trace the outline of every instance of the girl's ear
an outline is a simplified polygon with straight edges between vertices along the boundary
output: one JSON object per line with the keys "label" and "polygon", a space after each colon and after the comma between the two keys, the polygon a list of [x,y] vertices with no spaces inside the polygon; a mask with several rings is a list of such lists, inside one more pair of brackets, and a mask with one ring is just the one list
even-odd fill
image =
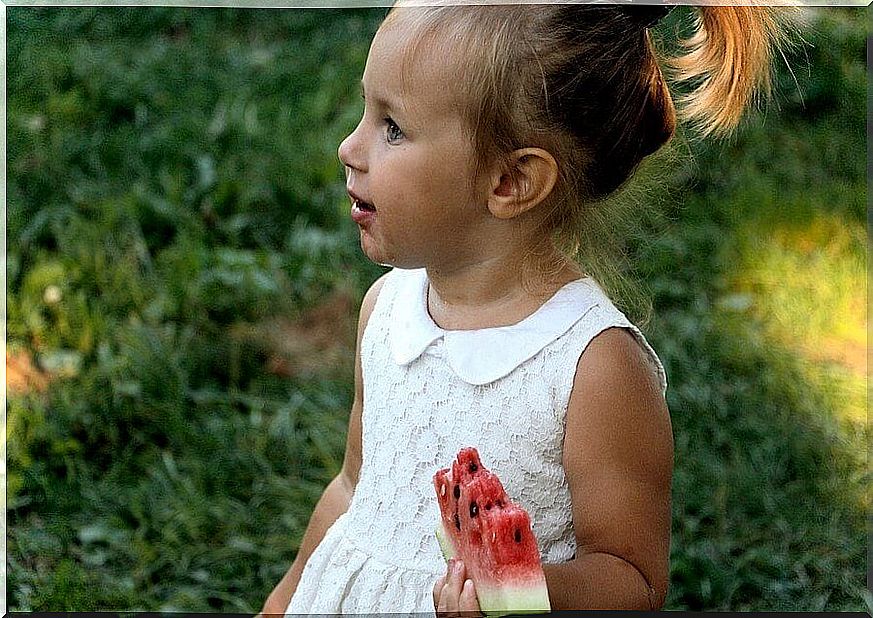
{"label": "girl's ear", "polygon": [[499,219],[510,219],[527,212],[541,203],[550,195],[557,181],[558,175],[558,166],[553,156],[545,150],[538,148],[526,148],[513,151],[500,169],[494,173],[487,205],[493,216]]}

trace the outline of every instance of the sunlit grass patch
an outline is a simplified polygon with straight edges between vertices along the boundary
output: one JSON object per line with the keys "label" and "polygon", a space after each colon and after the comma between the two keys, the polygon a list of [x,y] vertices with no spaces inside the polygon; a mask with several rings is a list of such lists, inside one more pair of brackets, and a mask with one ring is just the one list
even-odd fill
{"label": "sunlit grass patch", "polygon": [[727,293],[719,300],[723,309],[744,312],[760,324],[764,336],[771,344],[794,352],[802,362],[809,380],[830,393],[835,417],[862,423],[866,418],[866,237],[863,223],[819,209],[805,212],[796,206],[789,207],[789,215],[776,218],[766,215],[742,224],[725,250]]}

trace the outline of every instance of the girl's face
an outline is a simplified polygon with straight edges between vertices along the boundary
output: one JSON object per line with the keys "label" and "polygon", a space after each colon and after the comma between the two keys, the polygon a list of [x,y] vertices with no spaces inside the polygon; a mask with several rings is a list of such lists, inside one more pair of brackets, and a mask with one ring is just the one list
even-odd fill
{"label": "girl's face", "polygon": [[352,199],[352,216],[360,228],[361,246],[367,257],[375,262],[405,268],[425,267],[451,269],[482,257],[482,238],[489,220],[486,204],[487,186],[484,178],[475,177],[475,156],[471,133],[462,118],[457,83],[460,64],[450,51],[437,54],[432,46],[424,43],[409,63],[404,62],[410,40],[404,36],[404,22],[394,16],[377,33],[372,43],[362,81],[365,109],[360,124],[339,146],[339,156],[346,168],[347,188]]}

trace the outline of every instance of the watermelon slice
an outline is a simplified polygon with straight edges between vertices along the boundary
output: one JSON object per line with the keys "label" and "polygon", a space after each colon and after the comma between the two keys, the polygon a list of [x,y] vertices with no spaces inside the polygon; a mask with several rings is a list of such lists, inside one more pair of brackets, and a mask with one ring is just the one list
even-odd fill
{"label": "watermelon slice", "polygon": [[500,616],[511,613],[538,613],[550,611],[549,598],[537,543],[526,511],[508,497],[498,477],[482,466],[477,450],[469,446],[459,452],[451,468],[441,469],[433,477],[442,519],[435,532],[445,559],[457,556],[465,563],[468,575],[474,582],[481,610],[488,616]]}

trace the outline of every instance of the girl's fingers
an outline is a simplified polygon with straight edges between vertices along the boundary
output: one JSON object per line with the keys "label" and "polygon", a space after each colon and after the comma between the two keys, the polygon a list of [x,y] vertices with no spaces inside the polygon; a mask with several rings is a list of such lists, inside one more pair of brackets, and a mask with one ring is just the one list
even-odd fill
{"label": "girl's fingers", "polygon": [[441,593],[446,581],[446,576],[442,575],[436,582],[433,589],[433,594],[434,608],[438,609]]}
{"label": "girl's fingers", "polygon": [[438,614],[444,617],[459,616],[469,616],[473,615],[482,616],[473,581],[466,578],[466,569],[462,562],[457,560],[449,560],[446,574],[438,579],[434,585],[433,591],[434,607]]}
{"label": "girl's fingers", "polygon": [[459,611],[467,613],[473,613],[481,615],[481,611],[476,594],[474,584],[472,580],[466,579],[463,585],[459,601]]}
{"label": "girl's fingers", "polygon": [[465,568],[462,562],[457,560],[449,561],[445,584],[440,593],[436,611],[441,614],[457,615],[459,608],[459,602],[464,581],[465,581]]}

